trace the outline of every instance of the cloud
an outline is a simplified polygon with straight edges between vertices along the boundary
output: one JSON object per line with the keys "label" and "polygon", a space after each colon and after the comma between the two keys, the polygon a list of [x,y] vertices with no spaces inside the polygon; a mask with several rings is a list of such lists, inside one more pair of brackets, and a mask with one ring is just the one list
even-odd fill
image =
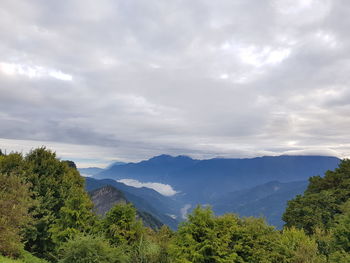
{"label": "cloud", "polygon": [[190,204],[186,204],[185,206],[180,209],[181,217],[181,218],[185,220],[187,219],[187,215],[189,211],[192,206]]}
{"label": "cloud", "polygon": [[24,65],[12,63],[1,62],[0,65],[0,70],[4,73],[10,75],[23,75],[32,78],[51,77],[55,78],[59,80],[68,81],[72,81],[72,76],[68,74],[62,72],[58,70],[48,69],[46,69],[40,66],[32,65]]}
{"label": "cloud", "polygon": [[153,182],[141,182],[137,180],[131,179],[121,179],[117,181],[120,182],[129,186],[132,186],[138,188],[147,187],[145,188],[150,188],[156,191],[165,196],[172,196],[179,192],[176,192],[170,185],[166,184],[159,183]]}
{"label": "cloud", "polygon": [[[198,158],[207,158],[215,156],[244,157],[290,153],[329,153],[342,157],[350,156],[350,99],[348,73],[350,69],[350,39],[348,35],[350,3],[344,0],[334,1],[309,0],[305,1],[278,0],[260,1],[247,0],[229,1],[174,1],[168,2],[148,0],[114,1],[110,0],[92,1],[88,0],[52,1],[35,0],[30,2],[4,0],[2,4],[0,19],[0,138],[8,140],[1,147],[16,149],[20,143],[59,146],[59,155],[82,160],[84,152],[76,149],[88,149],[89,160],[105,164],[110,160],[136,161],[163,153],[176,155],[185,154]],[[89,162],[85,160],[77,164],[84,166]]]}

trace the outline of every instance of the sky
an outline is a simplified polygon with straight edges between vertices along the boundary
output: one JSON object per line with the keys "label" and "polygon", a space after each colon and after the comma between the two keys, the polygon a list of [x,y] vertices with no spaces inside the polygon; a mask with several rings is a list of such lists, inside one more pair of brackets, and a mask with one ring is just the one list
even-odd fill
{"label": "sky", "polygon": [[55,151],[60,158],[74,160],[80,167],[97,166],[102,167],[114,161],[139,161],[159,154],[186,155],[194,158],[229,157],[243,158],[267,155],[296,154],[331,155],[343,158],[350,157],[350,22],[350,2],[346,0],[268,0],[264,1],[242,0],[174,0],[170,1],[146,0],[16,0],[2,0],[0,4],[0,149],[24,152],[43,145]]}

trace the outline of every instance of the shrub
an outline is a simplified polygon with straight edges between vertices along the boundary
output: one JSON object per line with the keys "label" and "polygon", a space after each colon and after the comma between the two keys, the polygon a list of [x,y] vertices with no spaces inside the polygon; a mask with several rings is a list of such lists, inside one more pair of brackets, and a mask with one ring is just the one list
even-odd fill
{"label": "shrub", "polygon": [[101,237],[97,237],[89,235],[78,235],[73,238],[62,244],[59,250],[59,256],[60,258],[59,263],[120,263],[127,262],[127,257],[123,253],[121,249],[116,247],[111,247],[107,241]]}

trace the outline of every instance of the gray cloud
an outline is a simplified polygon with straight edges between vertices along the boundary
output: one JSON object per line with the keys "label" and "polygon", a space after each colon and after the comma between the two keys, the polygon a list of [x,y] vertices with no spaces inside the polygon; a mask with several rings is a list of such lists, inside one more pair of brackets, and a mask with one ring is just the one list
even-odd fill
{"label": "gray cloud", "polygon": [[216,156],[237,157],[271,154],[292,154],[297,153],[330,154],[342,157],[350,156],[350,90],[349,85],[350,55],[350,38],[347,33],[350,23],[348,12],[350,5],[347,1],[287,0],[254,1],[250,0],[195,1],[113,1],[109,0],[97,1],[78,0],[68,1],[14,1],[6,0],[1,3],[0,24],[0,135],[6,147],[18,149],[17,140],[59,146],[58,154],[81,160],[85,153],[73,150],[69,154],[69,148],[88,147],[95,155],[89,153],[89,158],[106,162],[112,159],[137,160],[161,153],[186,154],[199,158]]}

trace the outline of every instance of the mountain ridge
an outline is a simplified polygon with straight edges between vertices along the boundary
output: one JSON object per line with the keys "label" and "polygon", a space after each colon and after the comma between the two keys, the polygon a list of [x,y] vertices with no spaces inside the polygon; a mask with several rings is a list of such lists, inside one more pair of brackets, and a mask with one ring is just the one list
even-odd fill
{"label": "mountain ridge", "polygon": [[335,169],[340,161],[337,157],[314,155],[292,155],[268,156],[249,158],[216,158],[201,160],[193,159],[187,156],[180,156],[160,155],[140,162],[114,166],[98,174],[93,178],[133,179],[142,182],[157,182],[170,185],[177,191],[183,193],[177,196],[196,203],[207,202],[226,192],[230,192],[252,187],[272,181],[286,182],[307,180],[310,176],[321,175],[328,170]]}

